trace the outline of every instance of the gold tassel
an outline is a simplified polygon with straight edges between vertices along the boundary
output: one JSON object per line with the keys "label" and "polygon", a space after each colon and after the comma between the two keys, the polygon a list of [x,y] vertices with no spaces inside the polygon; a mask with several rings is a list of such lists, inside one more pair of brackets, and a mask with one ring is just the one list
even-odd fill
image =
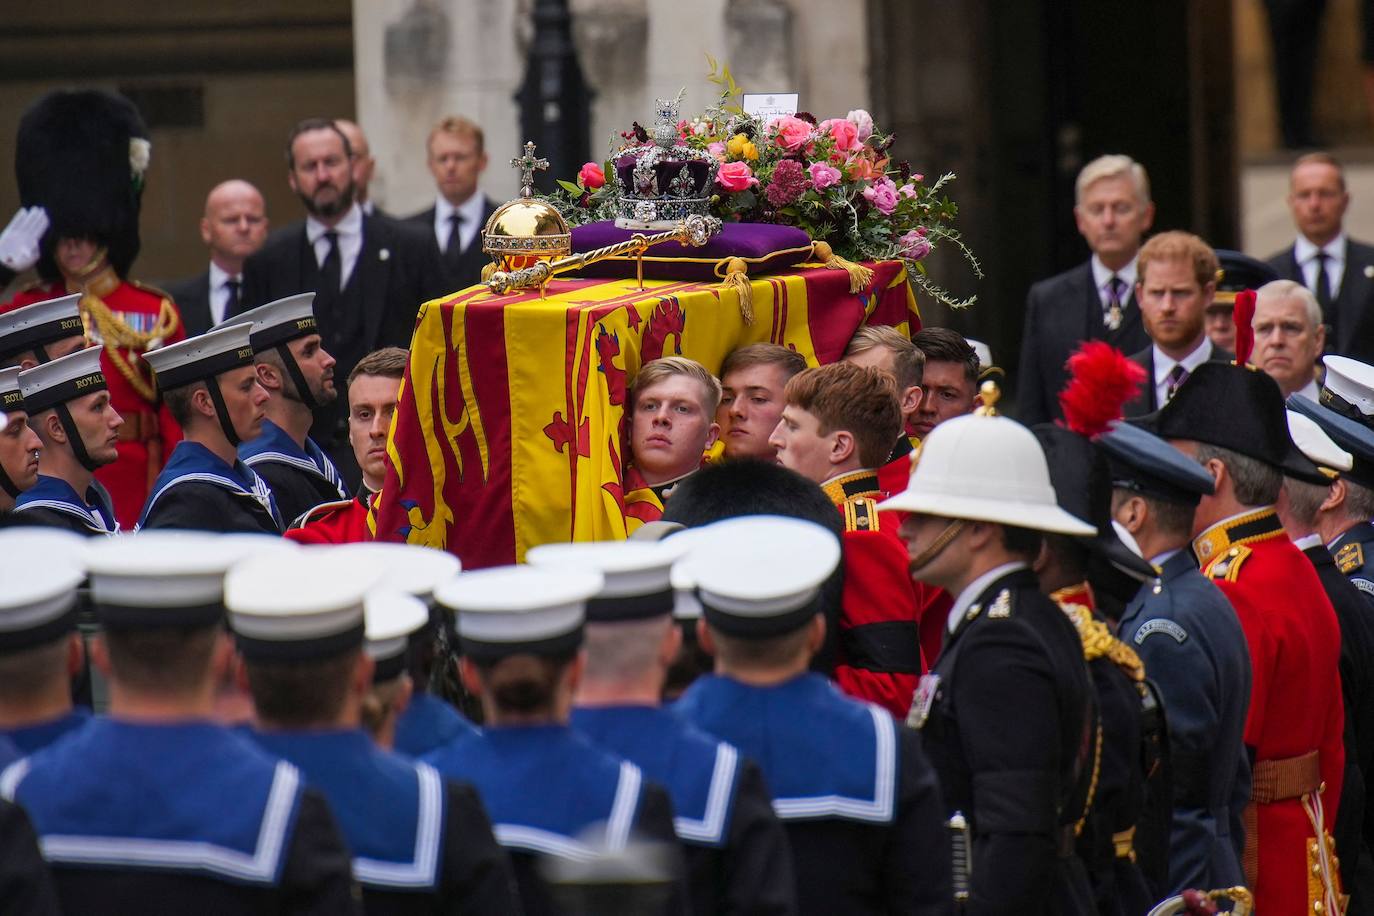
{"label": "gold tassel", "polygon": [[846,271],[850,279],[849,290],[852,294],[857,294],[872,282],[873,276],[872,269],[855,263],[836,255],[830,245],[823,241],[814,241],[812,255],[813,259],[822,263],[826,268]]}
{"label": "gold tassel", "polygon": [[740,313],[746,324],[753,324],[752,297],[752,288],[747,272],[747,264],[740,258],[733,257],[727,260],[726,270],[721,289],[733,289],[738,295]]}

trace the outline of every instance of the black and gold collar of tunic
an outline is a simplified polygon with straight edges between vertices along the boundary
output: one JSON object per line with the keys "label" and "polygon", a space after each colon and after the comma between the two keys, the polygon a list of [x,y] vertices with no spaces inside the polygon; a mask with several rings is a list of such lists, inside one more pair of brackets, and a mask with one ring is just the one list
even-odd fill
{"label": "black and gold collar of tunic", "polygon": [[1218,523],[1201,533],[1192,543],[1193,552],[1200,565],[1204,566],[1231,546],[1248,544],[1286,536],[1273,507],[1266,507]]}
{"label": "black and gold collar of tunic", "polygon": [[834,505],[838,506],[851,499],[860,498],[878,499],[882,496],[876,471],[865,469],[861,469],[831,479],[822,484],[822,488]]}

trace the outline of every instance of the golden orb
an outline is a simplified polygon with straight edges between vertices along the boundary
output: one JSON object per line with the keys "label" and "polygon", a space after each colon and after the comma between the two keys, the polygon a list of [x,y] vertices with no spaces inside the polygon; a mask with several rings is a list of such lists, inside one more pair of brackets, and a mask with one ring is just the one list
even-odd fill
{"label": "golden orb", "polygon": [[556,208],[545,200],[535,197],[519,197],[498,207],[489,218],[482,232],[483,251],[491,255],[501,270],[511,271],[530,266],[539,261],[563,257],[571,254],[571,234],[566,222]]}

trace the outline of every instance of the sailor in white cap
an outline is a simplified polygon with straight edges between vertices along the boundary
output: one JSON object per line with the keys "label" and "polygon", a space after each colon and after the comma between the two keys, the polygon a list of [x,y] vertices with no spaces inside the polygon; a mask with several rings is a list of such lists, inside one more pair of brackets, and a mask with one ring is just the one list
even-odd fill
{"label": "sailor in white cap", "polygon": [[350,498],[336,465],[308,435],[316,409],[333,403],[338,398],[333,375],[335,359],[323,349],[313,309],[314,292],[294,295],[251,309],[228,320],[227,324],[252,322],[251,342],[259,381],[268,393],[261,433],[238,446],[239,457],[269,483],[284,520],[288,523],[317,505]]}
{"label": "sailor in white cap", "polygon": [[426,624],[412,634],[407,648],[406,663],[413,691],[396,724],[394,738],[395,750],[417,758],[475,730],[475,726],[451,703],[433,692],[434,686],[443,685],[447,696],[459,699],[462,695],[454,663],[456,640],[450,617],[433,599],[434,590],[457,575],[462,567],[458,558],[444,551],[420,546],[382,542],[361,542],[338,546],[338,552],[382,563],[386,569],[382,585],[414,596],[424,602],[430,615]]}
{"label": "sailor in white cap", "polygon": [[267,394],[258,381],[250,341],[251,323],[239,323],[145,353],[144,358],[154,370],[159,392],[184,434],[155,482],[139,522],[139,529],[174,528],[227,532],[253,532],[280,533],[283,523],[268,485],[237,457],[236,446],[260,433]]}
{"label": "sailor in white cap", "polygon": [[0,514],[9,513],[14,507],[15,500],[25,491],[32,488],[37,482],[42,441],[28,423],[28,417],[18,379],[21,370],[17,366],[0,369]]}
{"label": "sailor in white cap", "polygon": [[695,584],[703,615],[699,631],[703,647],[715,656],[715,675],[698,679],[674,706],[675,711],[703,730],[726,741],[760,765],[792,847],[798,911],[804,914],[948,913],[951,899],[949,848],[935,771],[922,751],[917,734],[902,728],[882,707],[845,696],[822,676],[807,670],[827,631],[822,585],[841,562],[841,546],[830,531],[809,522],[773,516],[750,516],[724,520],[704,527],[683,562]]}
{"label": "sailor in white cap", "polygon": [[365,651],[374,664],[371,688],[361,703],[361,715],[364,726],[375,742],[384,749],[393,750],[398,721],[408,707],[415,690],[409,668],[412,646],[416,636],[429,626],[430,610],[421,600],[410,594],[378,588],[368,596],[365,606]]}
{"label": "sailor in white cap", "polygon": [[1374,366],[1344,356],[1328,355],[1322,361],[1325,368],[1322,385],[1319,395],[1320,404],[1349,419],[1369,425],[1374,425]]}
{"label": "sailor in white cap", "polygon": [[90,711],[74,707],[71,690],[72,679],[84,670],[84,645],[77,631],[78,588],[86,578],[82,561],[86,540],[77,534],[57,529],[47,533],[63,536],[60,542],[50,538],[35,539],[21,528],[0,532],[0,581],[7,584],[0,592],[0,739],[6,739],[22,754],[30,754],[86,723]]}
{"label": "sailor in white cap", "polygon": [[36,430],[42,444],[37,482],[15,500],[15,511],[34,523],[67,528],[88,536],[107,535],[119,530],[108,491],[95,480],[94,471],[117,460],[118,432],[123,420],[112,405],[100,361],[101,349],[91,347],[20,372],[18,380],[31,426]]}
{"label": "sailor in white cap", "polygon": [[383,573],[380,565],[328,549],[259,555],[234,566],[225,580],[225,600],[244,672],[257,712],[256,742],[268,752],[299,767],[305,782],[324,793],[353,854],[353,874],[361,886],[367,912],[398,913],[451,912],[465,907],[474,912],[511,912],[515,907],[509,864],[495,839],[476,793],[469,785],[449,784],[431,767],[381,749],[363,729],[362,706],[372,686],[375,664],[365,651],[366,605],[372,604],[374,615],[384,613],[382,605],[404,605],[408,595],[373,594]]}
{"label": "sailor in white cap", "polygon": [[1084,815],[1094,773],[1095,702],[1079,636],[1063,612],[1041,590],[1030,565],[1040,553],[1042,532],[1089,538],[1097,530],[1059,507],[1040,443],[1026,427],[1003,417],[963,416],[940,423],[925,440],[906,491],[880,504],[880,509],[911,512],[900,530],[909,547],[911,575],[954,594],[945,642],[933,672],[923,677],[907,722],[922,729],[923,743],[940,773],[947,816],[969,824],[968,860],[955,862],[956,889],[975,911],[1072,914],[1096,912],[1075,847],[1075,823]]}
{"label": "sailor in white cap", "polygon": [[0,314],[0,367],[15,366],[25,369],[57,359],[87,346],[79,304],[82,294],[77,293],[39,302]]}
{"label": "sailor in white cap", "polygon": [[109,712],[0,773],[0,794],[23,805],[34,822],[66,913],[111,914],[148,911],[238,913],[286,912],[354,913],[350,858],[322,796],[307,788],[299,770],[266,754],[247,737],[211,722],[216,682],[233,659],[223,605],[226,558],[211,536],[185,533],[142,533],[99,542],[85,553],[92,600],[103,631],[92,647],[92,658],[110,682]]}
{"label": "sailor in white cap", "polygon": [[649,779],[669,789],[677,834],[687,857],[691,908],[694,913],[793,913],[796,907],[792,862],[786,835],[771,806],[771,799],[758,766],[726,744],[660,707],[668,667],[682,642],[673,618],[676,596],[671,582],[672,568],[685,549],[686,539],[654,543],[616,542],[541,545],[527,552],[527,563],[552,569],[594,569],[604,574],[603,590],[587,604],[585,669],[575,694],[571,725],[599,745],[636,764]]}
{"label": "sailor in white cap", "polygon": [[[664,844],[681,867],[670,799],[665,788],[648,781],[638,767],[600,748],[568,726],[572,696],[585,664],[581,650],[586,602],[600,593],[604,577],[595,571],[516,566],[462,574],[436,590],[435,600],[457,614],[457,629],[463,653],[459,666],[465,685],[481,698],[485,727],[479,734],[460,738],[423,758],[446,776],[473,783],[481,795],[499,840],[511,856],[525,913],[560,913],[538,868],[540,856],[580,859],[621,852],[635,839]],[[679,870],[671,912],[685,912],[685,890]]]}

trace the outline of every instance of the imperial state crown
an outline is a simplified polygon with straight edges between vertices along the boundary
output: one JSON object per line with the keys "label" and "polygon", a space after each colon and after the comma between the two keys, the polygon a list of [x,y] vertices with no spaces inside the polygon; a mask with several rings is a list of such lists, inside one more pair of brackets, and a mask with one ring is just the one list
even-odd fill
{"label": "imperial state crown", "polygon": [[709,216],[710,188],[719,167],[715,158],[705,151],[693,149],[679,141],[677,124],[680,95],[676,100],[657,99],[656,120],[651,143],[623,147],[612,159],[620,191],[616,206],[616,227],[624,229],[651,230],[670,230],[689,216]]}

